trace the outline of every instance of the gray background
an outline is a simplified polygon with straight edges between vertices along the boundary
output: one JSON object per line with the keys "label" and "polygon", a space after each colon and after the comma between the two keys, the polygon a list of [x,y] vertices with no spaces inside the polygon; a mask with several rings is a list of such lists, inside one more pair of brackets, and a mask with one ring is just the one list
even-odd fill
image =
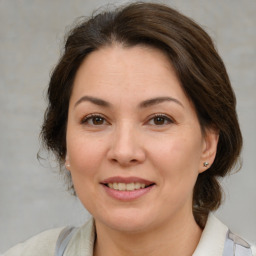
{"label": "gray background", "polygon": [[[38,136],[45,106],[44,97],[50,73],[60,54],[62,39],[65,32],[76,17],[89,14],[95,9],[108,2],[104,0],[88,1],[82,0],[0,0],[0,114],[0,253],[16,243],[45,229],[70,224],[80,225],[88,216],[78,201],[66,192],[62,181],[57,172],[57,168],[46,162],[39,163],[35,157],[39,148]],[[255,169],[256,137],[256,37],[256,0],[224,0],[220,1],[202,0],[168,0],[161,3],[167,3],[188,15],[204,26],[213,38],[226,65],[237,96],[239,117],[244,139],[244,146],[243,155],[244,163],[241,172],[224,180],[223,185],[226,192],[226,201],[216,214],[236,232],[251,241],[256,242],[256,173]],[[123,3],[126,1],[113,1],[110,3]]]}

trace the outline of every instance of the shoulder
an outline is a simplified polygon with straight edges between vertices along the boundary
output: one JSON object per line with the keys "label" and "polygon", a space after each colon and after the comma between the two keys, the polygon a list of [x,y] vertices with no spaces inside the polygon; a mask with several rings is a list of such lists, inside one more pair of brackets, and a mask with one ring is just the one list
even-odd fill
{"label": "shoulder", "polygon": [[230,255],[230,252],[235,251],[235,254],[238,256],[256,256],[255,253],[255,246],[249,243],[245,240],[239,236],[235,234],[230,231],[228,231],[226,240],[225,242],[224,251],[223,255],[226,256],[226,255]]}
{"label": "shoulder", "polygon": [[81,251],[84,252],[84,256],[92,256],[93,254],[94,243],[96,235],[95,225],[94,220],[93,218],[90,218],[83,226],[77,229],[71,239],[66,248],[65,255],[80,255]]}
{"label": "shoulder", "polygon": [[252,255],[255,256],[256,256],[256,245],[252,245]]}
{"label": "shoulder", "polygon": [[35,256],[33,255],[41,256],[54,255],[55,248],[57,239],[58,239],[60,232],[64,229],[62,228],[58,228],[56,229],[48,230],[41,233],[29,239],[22,243],[20,243],[10,249],[1,256]]}
{"label": "shoulder", "polygon": [[68,243],[67,247],[68,255],[78,255],[80,250],[90,252],[90,253],[85,255],[92,255],[94,241],[95,235],[95,230],[94,221],[91,217],[81,228],[75,228],[71,235],[67,241],[65,231],[71,229],[67,227],[58,228],[45,231],[29,239],[22,243],[20,243],[10,249],[0,256],[51,256],[55,255],[56,246],[59,247],[64,247],[58,243],[62,243],[63,241]]}
{"label": "shoulder", "polygon": [[205,227],[198,245],[193,255],[194,256],[205,256],[203,255],[212,256],[217,256],[215,255],[221,256],[232,255],[234,249],[236,251],[236,255],[241,256],[256,256],[255,247],[251,244],[250,244],[240,237],[230,232],[229,228],[218,219],[211,213],[210,213]]}

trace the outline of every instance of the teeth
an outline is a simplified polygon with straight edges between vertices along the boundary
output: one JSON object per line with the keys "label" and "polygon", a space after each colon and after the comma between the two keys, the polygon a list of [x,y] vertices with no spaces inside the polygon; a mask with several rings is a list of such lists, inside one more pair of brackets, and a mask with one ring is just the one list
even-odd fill
{"label": "teeth", "polygon": [[131,191],[135,189],[135,184],[134,183],[130,183],[126,185],[126,190]]}
{"label": "teeth", "polygon": [[124,183],[118,183],[118,190],[125,190],[126,186]]}
{"label": "teeth", "polygon": [[121,191],[130,191],[137,190],[143,188],[147,187],[146,186],[145,184],[139,183],[127,183],[129,184],[121,183],[108,183],[107,186],[113,189]]}
{"label": "teeth", "polygon": [[113,189],[118,190],[119,190],[119,187],[117,183],[113,183]]}

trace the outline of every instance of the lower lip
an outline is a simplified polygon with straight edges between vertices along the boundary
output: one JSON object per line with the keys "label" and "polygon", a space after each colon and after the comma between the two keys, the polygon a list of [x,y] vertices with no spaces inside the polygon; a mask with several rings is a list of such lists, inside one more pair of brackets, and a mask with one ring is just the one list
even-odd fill
{"label": "lower lip", "polygon": [[125,201],[131,201],[139,198],[148,193],[154,186],[154,185],[141,189],[139,189],[131,191],[122,191],[113,189],[108,187],[104,185],[103,186],[107,194],[113,198],[118,200]]}

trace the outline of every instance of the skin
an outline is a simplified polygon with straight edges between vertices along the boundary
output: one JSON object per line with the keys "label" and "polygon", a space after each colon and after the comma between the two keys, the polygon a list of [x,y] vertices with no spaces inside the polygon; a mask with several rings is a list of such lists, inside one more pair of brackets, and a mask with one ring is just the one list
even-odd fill
{"label": "skin", "polygon": [[[214,161],[218,139],[218,135],[214,130],[208,129],[203,136],[193,104],[183,92],[179,81],[167,57],[159,50],[144,46],[126,47],[116,44],[96,51],[87,56],[77,72],[75,79],[69,107],[66,142],[67,146],[66,162],[71,173],[77,195],[85,207],[95,218],[97,236],[94,255],[100,256],[117,255],[192,255],[199,241],[202,231],[195,222],[192,211],[192,200],[193,190],[198,174],[206,170],[202,163],[206,161],[210,163]],[[134,176],[151,181],[155,184],[149,192],[135,200],[127,201],[121,201],[111,197],[106,192],[101,181],[114,176],[129,177]],[[143,102],[157,97],[169,97],[173,100],[166,100],[142,106]],[[99,105],[99,101],[88,100],[88,96],[103,100],[110,106]],[[158,119],[153,116],[157,114],[161,115]],[[91,117],[92,114],[100,117]]]}

